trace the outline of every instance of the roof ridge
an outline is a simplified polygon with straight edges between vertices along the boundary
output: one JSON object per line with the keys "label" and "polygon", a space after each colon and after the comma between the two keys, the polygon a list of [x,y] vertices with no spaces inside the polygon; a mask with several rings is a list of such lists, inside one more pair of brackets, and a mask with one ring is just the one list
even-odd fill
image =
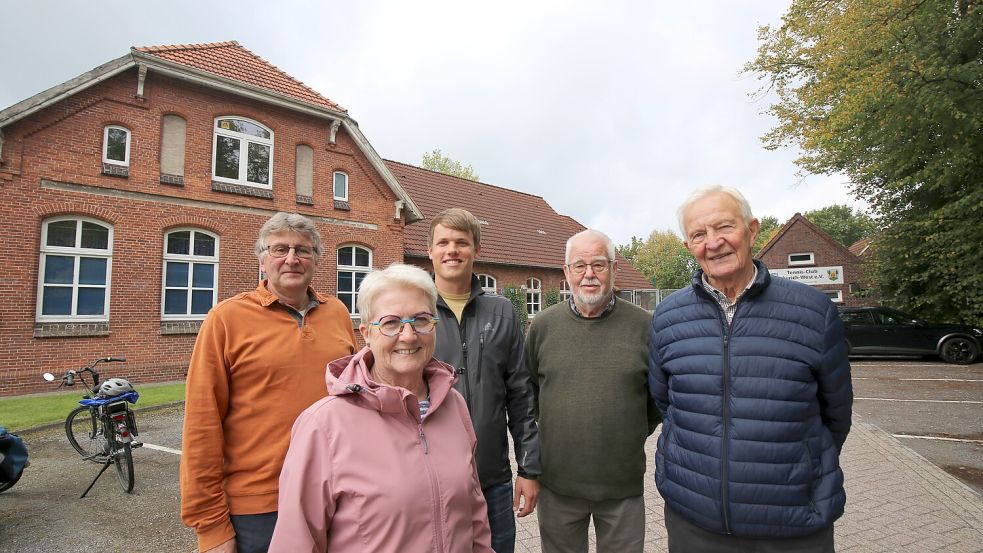
{"label": "roof ridge", "polygon": [[435,174],[469,183],[476,184],[488,187],[516,193],[546,201],[542,196],[526,192],[488,183],[466,179],[452,175],[402,162],[383,158],[384,163],[385,162],[393,163],[422,171],[426,171]]}
{"label": "roof ridge", "polygon": [[155,45],[139,47],[134,47],[135,50],[148,53],[159,52],[168,52],[186,50],[194,50],[207,49],[232,46],[235,47],[242,47],[236,40],[210,43],[185,44],[167,45]]}

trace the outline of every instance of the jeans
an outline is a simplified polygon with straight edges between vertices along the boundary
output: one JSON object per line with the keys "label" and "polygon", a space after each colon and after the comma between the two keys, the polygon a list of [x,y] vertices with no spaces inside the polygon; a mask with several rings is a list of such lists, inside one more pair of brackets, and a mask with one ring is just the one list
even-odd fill
{"label": "jeans", "polygon": [[277,512],[243,515],[230,515],[230,519],[236,534],[236,547],[237,553],[267,553],[270,544],[277,519]]}
{"label": "jeans", "polygon": [[516,532],[515,519],[513,512],[513,489],[511,481],[492,485],[482,490],[488,507],[488,517],[491,530],[492,542],[492,547],[495,553],[514,553]]}

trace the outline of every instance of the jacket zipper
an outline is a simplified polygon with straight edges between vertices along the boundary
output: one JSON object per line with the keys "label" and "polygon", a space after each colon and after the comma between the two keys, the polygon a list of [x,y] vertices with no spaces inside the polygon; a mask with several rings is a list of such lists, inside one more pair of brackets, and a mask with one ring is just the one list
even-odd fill
{"label": "jacket zipper", "polygon": [[723,418],[723,435],[721,455],[721,492],[724,529],[727,535],[732,534],[729,512],[729,444],[730,414],[729,401],[731,392],[730,387],[730,362],[729,357],[730,325],[726,325],[726,330],[723,343],[724,365],[723,369],[724,391],[722,406]]}
{"label": "jacket zipper", "polygon": [[423,429],[423,422],[421,418],[419,425],[419,431],[420,441],[424,454],[424,460],[430,485],[435,537],[436,545],[436,551],[444,551],[443,534],[443,519],[440,508],[440,493],[439,486],[436,480],[433,469],[429,460],[428,444]]}
{"label": "jacket zipper", "polygon": [[811,448],[809,445],[808,439],[803,440],[807,457],[810,481],[809,490],[809,507],[814,514],[819,515],[820,513],[816,504],[813,498],[813,494],[817,482],[815,478],[813,478],[812,474],[814,470],[814,466]]}

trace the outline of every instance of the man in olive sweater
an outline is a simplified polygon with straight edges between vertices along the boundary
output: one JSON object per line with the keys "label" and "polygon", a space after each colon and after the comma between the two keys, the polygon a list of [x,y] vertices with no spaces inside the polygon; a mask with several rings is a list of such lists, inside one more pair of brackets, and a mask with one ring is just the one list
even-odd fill
{"label": "man in olive sweater", "polygon": [[569,302],[562,302],[537,315],[528,333],[526,361],[535,397],[540,434],[542,467],[538,514],[543,553],[587,552],[589,519],[594,521],[598,552],[641,553],[644,541],[643,477],[645,469],[644,442],[661,420],[648,392],[647,377],[649,312],[614,296],[615,248],[609,237],[590,228],[571,237],[567,242],[564,272],[573,294]]}

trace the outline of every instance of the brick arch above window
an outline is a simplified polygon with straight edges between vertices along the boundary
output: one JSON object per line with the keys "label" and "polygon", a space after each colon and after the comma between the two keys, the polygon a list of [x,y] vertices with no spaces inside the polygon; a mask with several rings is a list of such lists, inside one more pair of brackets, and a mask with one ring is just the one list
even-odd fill
{"label": "brick arch above window", "polygon": [[119,220],[113,211],[105,207],[97,206],[90,203],[72,202],[43,202],[33,206],[32,211],[40,218],[45,219],[60,216],[71,216],[90,217],[101,220],[112,225],[118,224]]}

